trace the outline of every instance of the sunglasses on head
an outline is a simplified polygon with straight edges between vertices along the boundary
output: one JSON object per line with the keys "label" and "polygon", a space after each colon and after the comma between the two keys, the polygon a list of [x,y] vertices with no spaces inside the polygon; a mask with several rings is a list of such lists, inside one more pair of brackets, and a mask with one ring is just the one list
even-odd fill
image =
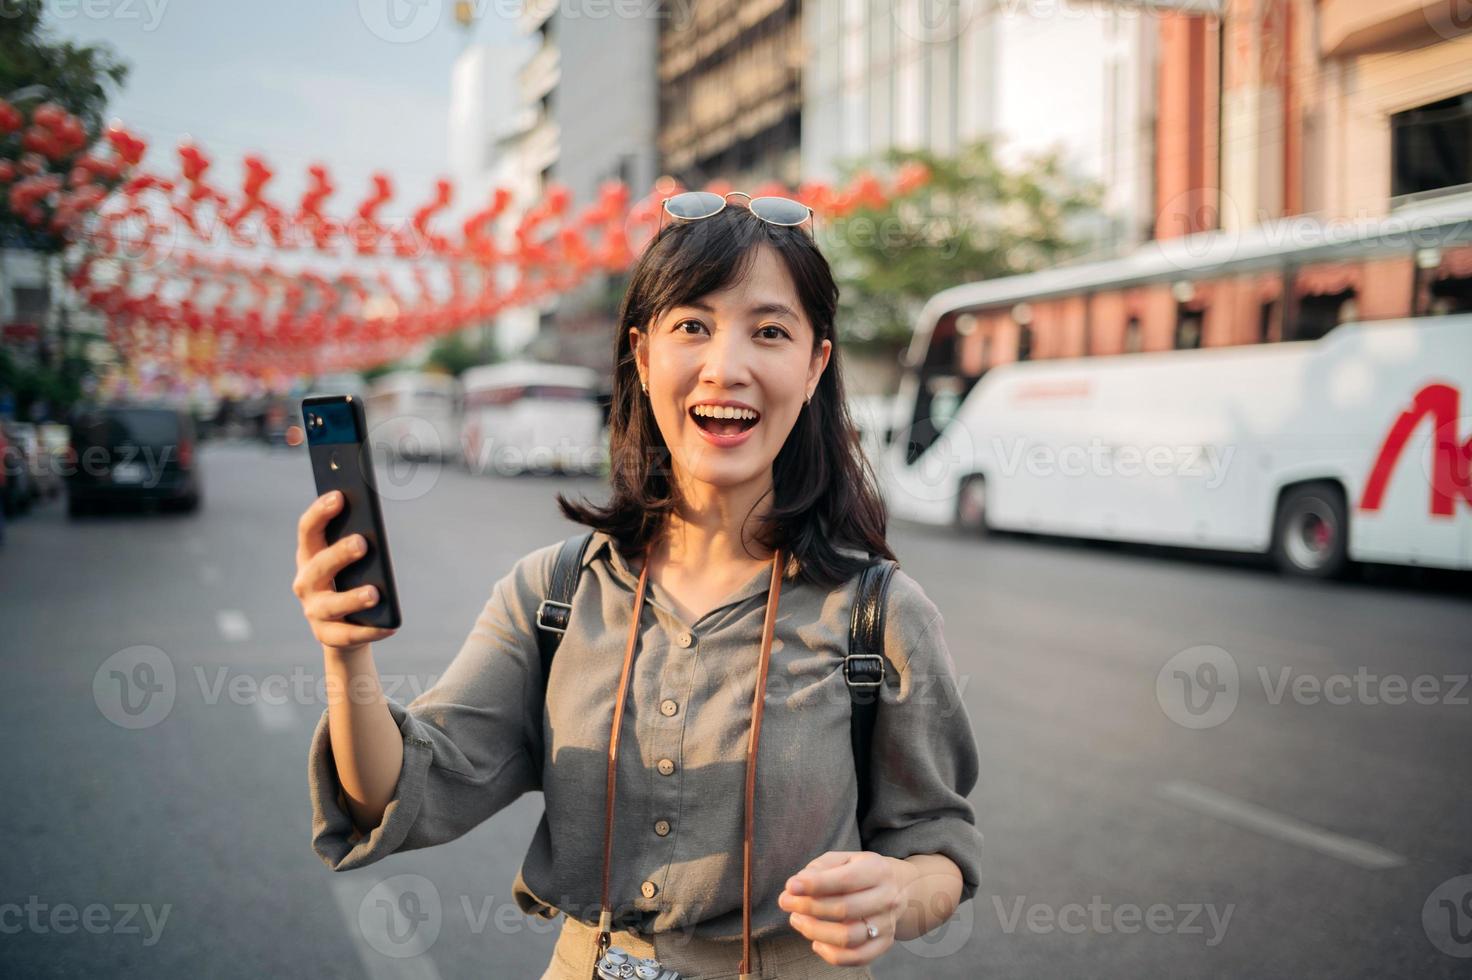
{"label": "sunglasses on head", "polygon": [[[788,227],[795,227],[814,218],[813,208],[792,199],[776,196],[752,197],[744,192],[732,191],[724,195],[706,191],[686,191],[663,200],[659,232],[663,230],[665,214],[682,221],[695,221],[714,216],[726,207],[731,196],[738,195],[747,199],[746,207],[757,217],[771,224]],[[815,229],[810,226],[809,234],[815,238]]]}

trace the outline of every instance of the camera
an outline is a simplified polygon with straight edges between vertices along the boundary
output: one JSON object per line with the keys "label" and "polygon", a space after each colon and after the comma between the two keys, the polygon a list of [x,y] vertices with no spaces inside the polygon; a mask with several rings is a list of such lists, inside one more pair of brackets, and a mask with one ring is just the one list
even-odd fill
{"label": "camera", "polygon": [[650,958],[633,957],[620,947],[610,946],[595,966],[595,980],[677,980],[681,980],[679,974],[662,966],[656,959]]}

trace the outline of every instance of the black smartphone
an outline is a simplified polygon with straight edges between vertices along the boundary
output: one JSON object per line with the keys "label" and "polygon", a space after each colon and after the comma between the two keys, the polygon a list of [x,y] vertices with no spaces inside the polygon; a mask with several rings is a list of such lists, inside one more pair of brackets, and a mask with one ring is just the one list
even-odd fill
{"label": "black smartphone", "polygon": [[401,624],[401,615],[368,439],[362,399],[353,394],[309,396],[300,405],[318,497],[334,490],[342,492],[345,505],[326,525],[325,538],[329,545],[353,533],[362,534],[369,545],[364,556],[343,568],[334,578],[334,589],[342,593],[368,584],[377,587],[380,601],[373,606],[344,616],[343,621],[357,625],[397,630]]}

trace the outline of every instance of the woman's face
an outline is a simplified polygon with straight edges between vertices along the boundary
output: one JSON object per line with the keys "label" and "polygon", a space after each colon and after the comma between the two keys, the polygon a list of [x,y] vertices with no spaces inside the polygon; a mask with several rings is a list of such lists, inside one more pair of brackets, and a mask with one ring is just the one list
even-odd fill
{"label": "woman's face", "polygon": [[[724,488],[769,481],[772,465],[829,359],[832,341],[823,340],[817,352],[813,351],[814,330],[803,309],[790,275],[775,249],[759,245],[745,277],[716,292],[664,312],[649,325],[647,333],[631,328],[631,340],[656,421],[671,453],[678,481],[688,480]],[[697,418],[697,414],[724,403],[736,403],[757,413],[756,423]]]}

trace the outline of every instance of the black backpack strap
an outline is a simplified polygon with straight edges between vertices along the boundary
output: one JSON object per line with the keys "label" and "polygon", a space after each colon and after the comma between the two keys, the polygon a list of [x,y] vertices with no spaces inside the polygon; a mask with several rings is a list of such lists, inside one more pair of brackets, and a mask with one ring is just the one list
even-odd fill
{"label": "black backpack strap", "polygon": [[593,535],[592,530],[569,538],[561,546],[552,572],[548,593],[539,604],[536,613],[537,638],[541,660],[544,683],[549,676],[552,659],[570,622],[571,604],[581,571],[583,558]]}
{"label": "black backpack strap", "polygon": [[843,668],[851,699],[851,737],[858,784],[857,820],[861,829],[872,798],[870,763],[873,730],[885,674],[883,645],[886,598],[891,577],[898,565],[894,560],[881,559],[861,571],[852,610],[849,649]]}

